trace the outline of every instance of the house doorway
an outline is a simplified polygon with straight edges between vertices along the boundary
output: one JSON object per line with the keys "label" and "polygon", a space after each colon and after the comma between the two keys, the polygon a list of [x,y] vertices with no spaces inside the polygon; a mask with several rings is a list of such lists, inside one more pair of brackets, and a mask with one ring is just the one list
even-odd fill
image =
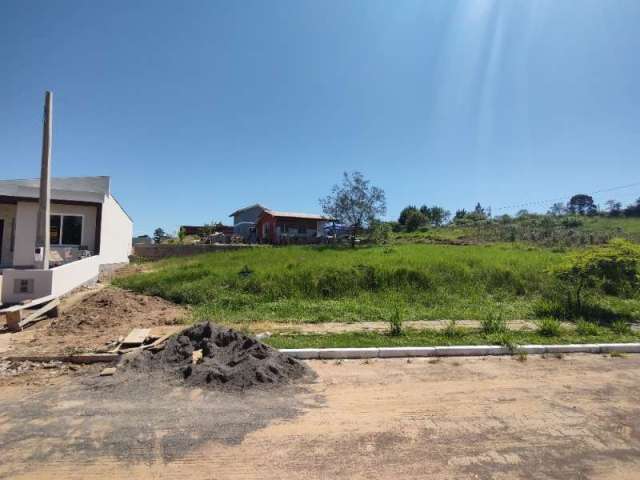
{"label": "house doorway", "polygon": [[3,262],[2,259],[2,250],[4,234],[4,220],[2,219],[0,219],[0,264],[1,266]]}

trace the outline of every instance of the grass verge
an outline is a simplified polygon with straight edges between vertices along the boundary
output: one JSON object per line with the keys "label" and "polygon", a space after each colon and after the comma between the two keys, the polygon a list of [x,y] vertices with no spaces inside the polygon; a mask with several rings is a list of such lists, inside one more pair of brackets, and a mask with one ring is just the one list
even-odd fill
{"label": "grass verge", "polygon": [[476,329],[467,329],[457,326],[456,335],[448,335],[446,331],[422,330],[407,330],[401,335],[395,336],[383,333],[369,332],[353,332],[334,334],[277,334],[262,340],[275,348],[335,348],[429,346],[478,345],[504,345],[511,346],[529,344],[539,344],[543,345],[558,344],[611,343],[631,343],[640,341],[640,334],[636,333],[620,334],[604,327],[597,335],[582,335],[572,331],[568,331],[552,337],[529,331],[516,331],[510,330],[495,334],[488,334]]}

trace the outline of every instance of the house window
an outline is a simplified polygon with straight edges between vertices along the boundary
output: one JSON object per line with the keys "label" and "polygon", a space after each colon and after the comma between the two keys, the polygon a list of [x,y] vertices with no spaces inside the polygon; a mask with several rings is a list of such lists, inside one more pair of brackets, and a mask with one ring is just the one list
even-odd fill
{"label": "house window", "polygon": [[299,226],[298,229],[298,234],[306,235],[307,231],[306,226]]}
{"label": "house window", "polygon": [[52,215],[50,218],[50,241],[51,245],[70,245],[77,246],[81,245],[82,241],[83,217],[78,215]]}

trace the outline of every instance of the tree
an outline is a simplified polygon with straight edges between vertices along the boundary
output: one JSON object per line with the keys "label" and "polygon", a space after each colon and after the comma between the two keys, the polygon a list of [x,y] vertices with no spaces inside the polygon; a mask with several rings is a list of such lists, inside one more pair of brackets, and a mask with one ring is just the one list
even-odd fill
{"label": "tree", "polygon": [[640,198],[638,198],[635,203],[636,204],[632,204],[625,208],[624,212],[626,216],[635,217],[640,217]]}
{"label": "tree", "polygon": [[565,205],[561,202],[557,202],[552,205],[547,213],[553,216],[560,216],[566,213]]}
{"label": "tree", "polygon": [[463,220],[467,217],[468,213],[465,209],[457,209],[454,216],[454,222]]}
{"label": "tree", "polygon": [[420,227],[426,224],[428,221],[427,217],[420,211],[412,211],[407,215],[406,224],[406,228],[408,232],[412,232],[416,230]]}
{"label": "tree", "polygon": [[391,237],[392,225],[388,222],[373,221],[369,228],[369,240],[373,243],[379,245],[383,244],[387,244]]}
{"label": "tree", "polygon": [[584,194],[577,194],[572,196],[567,205],[567,209],[570,213],[574,214],[585,215],[592,215],[597,212],[597,208],[591,196]]}
{"label": "tree", "polygon": [[434,206],[429,209],[430,216],[429,214],[429,219],[432,225],[438,227],[445,223],[449,220],[451,213],[443,208],[438,206]]}
{"label": "tree", "polygon": [[155,243],[159,243],[168,236],[166,234],[163,229],[159,227],[154,230],[153,238],[154,242]]}
{"label": "tree", "polygon": [[354,227],[352,237],[352,245],[355,246],[355,230],[359,228],[365,228],[380,216],[386,215],[386,199],[384,191],[380,188],[372,185],[361,173],[356,171],[349,174],[344,171],[342,184],[333,186],[331,194],[319,200],[324,213],[340,221]]}
{"label": "tree", "polygon": [[609,200],[606,202],[606,206],[609,216],[614,217],[620,216],[622,212],[622,203],[614,200]]}
{"label": "tree", "polygon": [[416,207],[417,206],[410,205],[404,208],[403,208],[400,214],[398,219],[398,223],[402,225],[406,225],[406,223],[407,217],[410,212],[413,212],[418,211]]}

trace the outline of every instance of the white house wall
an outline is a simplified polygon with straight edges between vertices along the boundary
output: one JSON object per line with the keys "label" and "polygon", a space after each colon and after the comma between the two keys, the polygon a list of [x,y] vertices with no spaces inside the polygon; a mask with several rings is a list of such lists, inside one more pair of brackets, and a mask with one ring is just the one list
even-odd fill
{"label": "white house wall", "polygon": [[4,221],[4,231],[2,237],[0,240],[1,250],[0,267],[11,266],[13,262],[13,253],[11,250],[11,239],[12,225],[14,221],[16,212],[16,206],[12,204],[0,204],[0,219]]}
{"label": "white house wall", "polygon": [[[34,262],[34,251],[35,247],[38,204],[37,202],[18,202],[16,209],[16,218],[15,245],[13,259],[13,265],[16,267],[23,267],[32,266]],[[83,216],[82,245],[87,246],[89,250],[95,251],[95,240],[97,207],[88,205],[72,205],[58,204],[52,201],[51,208],[51,215],[61,214],[78,215]]]}
{"label": "white house wall", "polygon": [[111,197],[107,195],[103,204],[102,211],[102,221],[100,243],[100,255],[102,264],[111,264],[128,262],[132,249],[133,223],[118,203]]}

